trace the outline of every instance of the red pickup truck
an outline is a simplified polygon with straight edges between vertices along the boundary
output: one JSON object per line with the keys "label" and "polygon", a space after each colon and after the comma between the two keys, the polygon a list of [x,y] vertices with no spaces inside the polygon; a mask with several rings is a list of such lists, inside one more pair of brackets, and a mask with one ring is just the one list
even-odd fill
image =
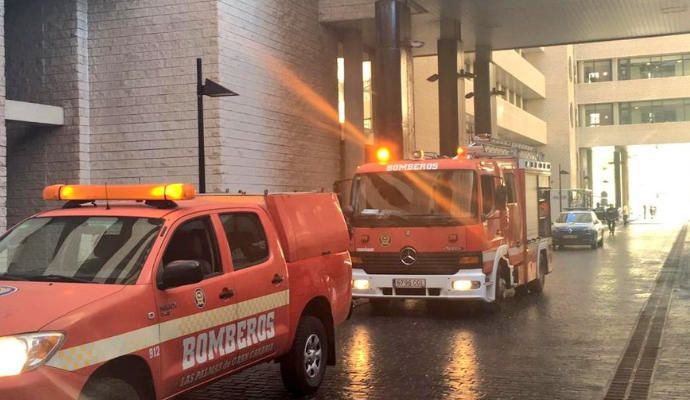
{"label": "red pickup truck", "polygon": [[0,397],[15,399],[166,399],[259,363],[279,360],[285,386],[296,394],[314,393],[323,380],[326,366],[335,364],[335,327],[346,319],[351,303],[351,264],[346,223],[333,193],[271,194],[261,196],[195,195],[193,186],[183,184],[158,185],[56,185],[45,188],[44,199],[67,201],[61,209],[40,213],[15,226],[0,239]]}

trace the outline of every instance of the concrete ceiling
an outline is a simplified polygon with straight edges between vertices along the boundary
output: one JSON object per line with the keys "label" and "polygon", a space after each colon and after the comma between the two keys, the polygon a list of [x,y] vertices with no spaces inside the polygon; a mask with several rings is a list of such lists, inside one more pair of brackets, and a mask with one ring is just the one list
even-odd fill
{"label": "concrete ceiling", "polygon": [[[666,35],[690,32],[690,0],[408,0],[413,13],[412,20],[412,39],[423,41],[427,44],[421,49],[415,49],[415,55],[435,54],[441,19],[454,16],[460,21],[463,44],[466,51],[471,51],[479,44],[489,45],[494,49],[526,48],[553,45]],[[341,7],[338,12],[326,17],[324,21],[344,27],[356,27],[363,30],[367,44],[373,47],[375,41],[374,8],[375,0],[339,0],[338,3],[349,4]],[[338,20],[338,14],[347,14],[347,7],[356,7],[357,20]]]}
{"label": "concrete ceiling", "polygon": [[425,41],[429,47],[424,53],[435,52],[435,41],[438,36],[440,18],[448,15],[448,4],[459,6],[459,10],[451,10],[461,22],[461,29],[465,50],[473,50],[476,45],[488,44],[494,49],[522,48],[664,35],[690,32],[690,0],[453,0],[445,2],[441,0],[413,0],[427,12],[418,13],[413,16],[413,35],[415,39]]}

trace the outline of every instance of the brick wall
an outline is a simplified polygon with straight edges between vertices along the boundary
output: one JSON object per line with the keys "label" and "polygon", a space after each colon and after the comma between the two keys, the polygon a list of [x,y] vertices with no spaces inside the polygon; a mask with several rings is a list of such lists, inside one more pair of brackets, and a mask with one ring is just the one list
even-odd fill
{"label": "brick wall", "polygon": [[58,128],[35,128],[7,123],[7,165],[9,170],[7,186],[7,201],[8,223],[12,223],[46,206],[40,199],[42,188],[48,184],[62,182],[83,182],[89,179],[88,149],[89,129],[87,55],[86,0],[55,1],[45,0],[24,0],[7,3],[5,31],[7,92],[8,99],[41,103],[64,107],[65,115],[65,126]]}
{"label": "brick wall", "polygon": [[[91,95],[91,167],[93,182],[127,182],[180,181],[197,183],[196,79],[195,59],[203,56],[206,76],[217,75],[217,27],[215,15],[215,0],[129,0],[125,1],[91,0],[89,4],[89,48]],[[206,121],[209,136],[214,136],[213,105],[211,101],[207,106]]]}
{"label": "brick wall", "polygon": [[336,74],[337,40],[333,33],[318,22],[318,0],[300,0],[280,1],[220,0],[218,4],[220,59],[220,81],[239,93],[240,97],[219,99],[222,158],[222,189],[257,192],[266,189],[277,191],[328,189],[338,177],[340,168],[339,129],[337,122],[337,87]]}

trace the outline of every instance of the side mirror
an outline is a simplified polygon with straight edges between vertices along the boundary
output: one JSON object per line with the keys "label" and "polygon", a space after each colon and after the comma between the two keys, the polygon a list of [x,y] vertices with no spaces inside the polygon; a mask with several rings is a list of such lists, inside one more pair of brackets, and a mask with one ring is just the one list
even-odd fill
{"label": "side mirror", "polygon": [[507,207],[507,190],[505,186],[500,186],[496,189],[495,196],[495,201],[496,209],[503,210]]}
{"label": "side mirror", "polygon": [[352,206],[348,204],[344,207],[343,208],[343,213],[345,217],[350,218],[353,216],[354,212],[354,210]]}
{"label": "side mirror", "polygon": [[162,290],[197,283],[203,280],[203,273],[199,261],[193,260],[176,260],[165,265],[157,280],[157,287]]}

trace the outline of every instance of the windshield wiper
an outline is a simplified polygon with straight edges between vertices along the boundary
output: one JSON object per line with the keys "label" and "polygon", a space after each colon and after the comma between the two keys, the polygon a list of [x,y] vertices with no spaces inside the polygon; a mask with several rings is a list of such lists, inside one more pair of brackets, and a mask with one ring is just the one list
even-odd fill
{"label": "windshield wiper", "polygon": [[0,280],[15,281],[24,281],[28,279],[24,276],[12,274],[0,274]]}
{"label": "windshield wiper", "polygon": [[50,274],[46,275],[37,275],[25,276],[23,280],[34,281],[57,282],[85,283],[95,283],[90,280],[79,278],[62,275],[56,274]]}

